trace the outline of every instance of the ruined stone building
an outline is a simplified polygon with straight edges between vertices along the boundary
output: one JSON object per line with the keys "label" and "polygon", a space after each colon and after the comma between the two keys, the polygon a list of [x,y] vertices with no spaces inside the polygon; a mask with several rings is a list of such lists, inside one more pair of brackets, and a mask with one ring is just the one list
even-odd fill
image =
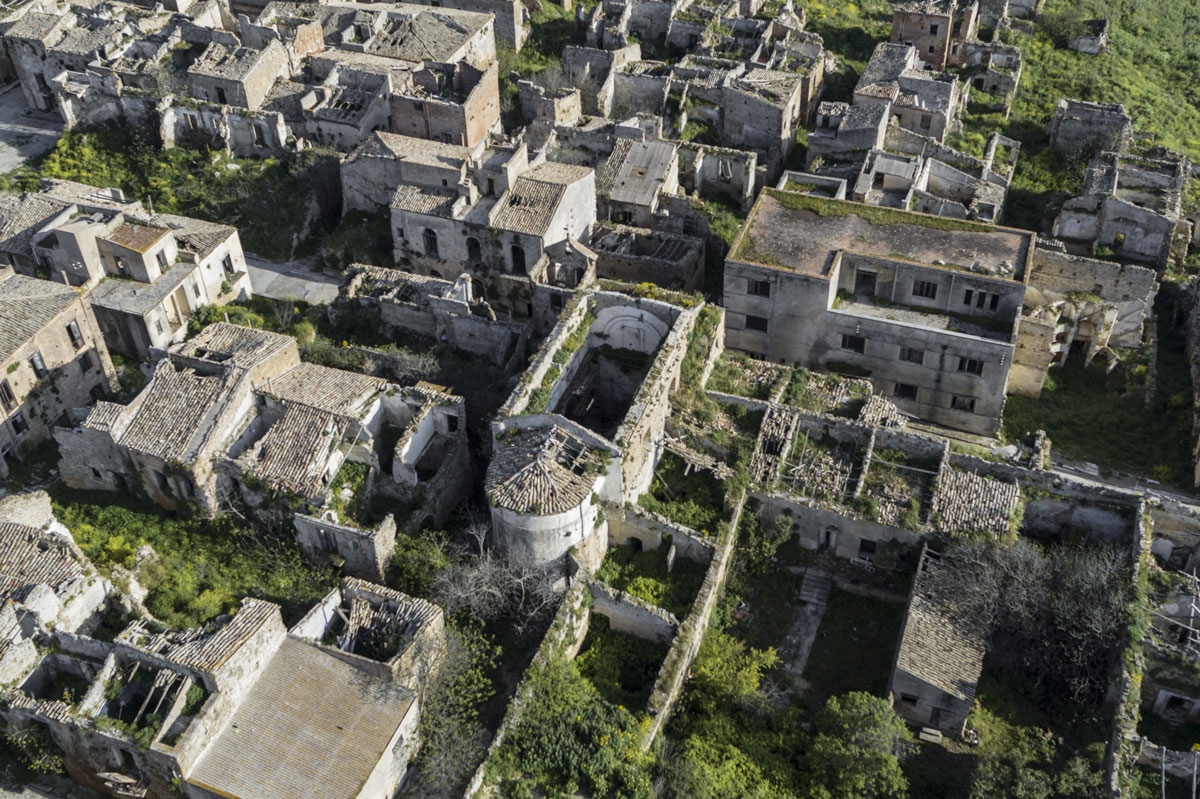
{"label": "ruined stone building", "polygon": [[[846,182],[845,196],[859,202],[905,209],[941,216],[995,222],[1001,217],[1021,144],[998,134],[992,134],[981,159],[939,144],[933,139],[887,123],[886,106],[851,106],[844,103],[821,103],[817,115],[817,126],[809,135],[808,162],[816,174]],[[812,176],[786,179],[801,184],[812,181]]]}
{"label": "ruined stone building", "polygon": [[890,104],[889,114],[901,127],[942,142],[947,133],[955,132],[959,124],[958,118],[964,109],[967,97],[956,77],[945,73],[927,71],[918,65],[917,48],[903,44],[881,43],[877,45],[854,89],[853,105]]}
{"label": "ruined stone building", "polygon": [[[186,343],[173,346],[144,390],[127,406],[99,403],[78,428],[58,430],[63,479],[74,487],[108,490],[141,490],[168,510],[193,501],[203,513],[217,514],[236,494],[255,512],[275,513],[280,497],[290,498],[284,520],[292,522],[304,550],[336,556],[350,573],[381,580],[394,546],[396,520],[391,517],[364,525],[372,495],[390,499],[402,525],[443,523],[470,480],[463,399],[421,386],[401,388],[376,378],[301,362],[293,337],[217,322]],[[360,464],[367,477],[346,495],[334,485],[347,464]],[[384,426],[398,430],[394,446],[385,448]]]}
{"label": "ruined stone building", "polygon": [[923,554],[913,586],[888,690],[896,713],[912,724],[961,736],[974,703],[977,684],[982,673],[986,646],[985,630],[979,620],[956,613],[944,597],[929,588],[929,575],[939,567],[939,554],[926,550]]}
{"label": "ruined stone building", "polygon": [[147,19],[144,11],[122,5],[62,10],[53,8],[25,13],[3,38],[30,107],[59,112],[69,126],[113,122],[156,125],[166,147],[179,143],[212,145],[239,156],[276,155],[316,144],[349,151],[376,129],[471,145],[500,130],[493,15],[404,4],[350,6],[309,3],[272,3],[232,20],[218,0],[209,0],[182,13],[159,10]]}
{"label": "ruined stone building", "polygon": [[1182,191],[1191,174],[1191,163],[1185,156],[1160,148],[1143,155],[1104,152],[1089,161],[1082,194],[1065,202],[1052,227],[1052,235],[1066,243],[1068,250],[1080,254],[1096,254],[1105,249],[1118,261],[1145,265],[1162,273],[1169,261],[1183,261],[1193,236],[1192,223],[1181,214]]}
{"label": "ruined stone building", "polygon": [[1158,287],[1157,274],[1152,270],[1132,264],[1124,264],[1071,255],[1054,242],[1040,241],[1034,252],[1018,337],[1014,368],[1021,376],[1010,388],[1013,392],[1037,396],[1048,368],[1062,365],[1071,354],[1081,355],[1088,364],[1103,352],[1110,360],[1119,357],[1110,348],[1138,349],[1143,345],[1147,324],[1153,315],[1153,306]]}
{"label": "ruined stone building", "polygon": [[89,300],[109,350],[143,360],[185,337],[188,319],[202,306],[251,297],[250,281],[237,229],[182,216],[146,213],[140,202],[128,202],[118,190],[96,188],[66,181],[46,180],[38,193],[0,196],[0,204],[7,212],[0,249],[18,271],[89,289]]}
{"label": "ruined stone building", "polygon": [[963,64],[965,44],[976,37],[979,23],[979,3],[973,2],[960,4],[958,0],[925,0],[921,2],[901,4],[894,7],[892,19],[891,43],[908,45],[915,48],[918,58],[938,72],[949,67]]}
{"label": "ruined stone building", "polygon": [[8,477],[10,459],[20,459],[28,450],[51,435],[54,425],[69,424],[72,410],[85,407],[118,387],[115,372],[100,329],[83,290],[60,283],[14,274],[10,268],[0,267],[0,409],[4,421],[0,428],[0,477]]}
{"label": "ruined stone building", "polygon": [[1107,151],[1119,153],[1124,152],[1133,134],[1132,122],[1123,104],[1110,104],[1076,100],[1062,99],[1058,103],[1047,128],[1051,147],[1072,157],[1076,157]]}
{"label": "ruined stone building", "polygon": [[603,508],[619,508],[644,493],[663,449],[663,433],[670,410],[669,393],[677,387],[680,366],[699,308],[685,309],[662,302],[633,298],[620,294],[594,291],[581,294],[547,338],[520,383],[493,421],[493,458],[484,481],[492,513],[494,544],[505,553],[539,562],[556,562],[572,550],[580,563],[597,568],[608,546],[608,527]]}
{"label": "ruined stone building", "polygon": [[932,217],[770,189],[764,190],[727,258],[724,288],[726,346],[758,357],[869,376],[875,388],[908,413],[953,428],[991,436],[998,428],[1013,357],[1033,242],[1033,233]]}
{"label": "ruined stone building", "polygon": [[[527,169],[509,171],[509,165],[524,159],[524,148],[500,157],[496,176],[484,178],[492,192],[481,194],[475,184],[441,187],[401,185],[390,202],[396,262],[430,277],[454,277],[466,273],[487,278],[491,273],[513,277],[507,284],[518,290],[521,284],[548,284],[571,288],[578,286],[590,270],[580,248],[587,241],[596,219],[596,183],[593,169],[547,161]],[[532,304],[518,301],[508,308],[513,317],[528,318],[533,315]]]}
{"label": "ruined stone building", "polygon": [[[315,796],[384,799],[393,796],[419,746],[420,695],[439,668],[445,643],[441,611],[428,603],[364,581],[346,580],[289,631],[283,624],[278,605],[247,598],[232,619],[185,631],[153,629],[145,619],[133,622],[110,642],[45,625],[2,627],[13,614],[11,604],[0,610],[0,628],[9,633],[0,649],[0,667],[15,677],[3,691],[5,719],[10,729],[43,729],[63,752],[66,771],[77,783],[110,796],[214,798],[218,797]],[[43,649],[18,669],[14,654],[35,642]]]}

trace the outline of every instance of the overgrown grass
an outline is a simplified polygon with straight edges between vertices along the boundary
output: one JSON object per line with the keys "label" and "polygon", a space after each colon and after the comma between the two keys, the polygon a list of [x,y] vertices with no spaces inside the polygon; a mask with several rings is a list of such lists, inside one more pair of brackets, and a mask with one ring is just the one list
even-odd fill
{"label": "overgrown grass", "polygon": [[644,708],[668,650],[668,646],[612,629],[609,619],[602,614],[592,613],[586,638],[576,661],[580,672],[596,689],[604,699],[621,707],[637,710]]}
{"label": "overgrown grass", "polygon": [[[1003,436],[1010,441],[1022,440],[1037,429],[1045,429],[1056,451],[1067,457],[1094,462],[1106,471],[1128,471],[1185,487],[1190,486],[1191,390],[1182,332],[1172,328],[1170,308],[1160,307],[1157,370],[1157,392],[1149,406],[1145,402],[1144,376],[1123,365],[1108,374],[1100,358],[1086,369],[1078,356],[1071,357],[1063,367],[1050,370],[1039,400],[1013,396],[1007,399],[1003,422]],[[1169,292],[1169,284],[1164,284],[1164,293]]]}
{"label": "overgrown grass", "polygon": [[671,541],[667,538],[657,550],[638,551],[628,545],[610,548],[595,576],[612,586],[669,611],[682,621],[689,611],[706,573],[706,567],[684,557],[677,557],[671,571],[667,570],[666,557]]}
{"label": "overgrown grass", "polygon": [[139,567],[138,580],[148,591],[146,606],[155,617],[175,628],[194,627],[235,610],[245,595],[280,603],[286,624],[293,624],[333,583],[334,573],[316,570],[305,563],[291,535],[269,536],[238,527],[231,515],[212,520],[166,512],[133,496],[110,492],[73,490],[59,484],[50,489],[57,518],[71,530],[76,542],[93,563],[104,572],[115,566],[136,568],[138,547],[150,545],[156,556]]}
{"label": "overgrown grass", "polygon": [[91,129],[69,129],[40,163],[4,177],[0,188],[32,188],[38,176],[67,179],[102,187],[120,187],[131,200],[139,200],[159,213],[180,214],[238,227],[244,249],[269,258],[284,259],[316,249],[315,237],[306,249],[300,246],[308,236],[321,236],[339,226],[341,202],[337,154],[314,150],[286,159],[235,159],[220,153],[179,147],[163,151],[148,131],[110,126]]}
{"label": "overgrown grass", "polygon": [[835,587],[832,591],[804,672],[804,678],[812,685],[810,702],[823,703],[827,697],[855,690],[866,691],[878,696],[885,695],[906,607],[902,604],[882,601],[843,591]]}
{"label": "overgrown grass", "polygon": [[718,523],[728,520],[729,514],[724,505],[724,489],[719,481],[706,470],[693,469],[690,474],[685,474],[685,464],[679,457],[671,453],[666,453],[660,462],[648,492],[639,499],[639,505],[648,510],[660,514],[677,523],[706,534],[715,534]]}

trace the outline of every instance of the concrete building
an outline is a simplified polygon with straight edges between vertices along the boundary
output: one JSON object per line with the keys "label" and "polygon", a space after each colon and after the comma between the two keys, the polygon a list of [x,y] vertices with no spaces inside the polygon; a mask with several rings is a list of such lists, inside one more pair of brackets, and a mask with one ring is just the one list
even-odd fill
{"label": "concrete building", "polygon": [[13,274],[11,269],[0,267],[0,404],[5,422],[0,427],[0,477],[8,477],[10,459],[18,459],[33,446],[49,437],[55,424],[69,424],[71,410],[85,407],[117,388],[115,372],[98,324],[82,290],[59,283]]}
{"label": "concrete building", "polygon": [[724,287],[726,346],[766,359],[867,375],[876,389],[912,415],[953,428],[991,436],[999,428],[1034,241],[1031,233],[767,189],[761,195],[727,258]]}

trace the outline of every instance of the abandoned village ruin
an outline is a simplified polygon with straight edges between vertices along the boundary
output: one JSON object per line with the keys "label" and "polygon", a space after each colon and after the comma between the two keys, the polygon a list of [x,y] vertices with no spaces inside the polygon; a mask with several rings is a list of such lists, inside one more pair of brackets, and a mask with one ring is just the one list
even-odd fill
{"label": "abandoned village ruin", "polygon": [[[0,198],[0,731],[23,755],[47,751],[77,785],[111,797],[506,797],[544,791],[559,772],[536,773],[526,744],[550,704],[544,675],[561,666],[628,728],[590,738],[622,741],[626,763],[685,756],[682,734],[719,639],[768,664],[754,673],[755,702],[706,701],[764,715],[793,706],[788,735],[817,736],[806,716],[841,693],[813,676],[833,642],[882,652],[870,689],[909,732],[887,757],[990,757],[985,711],[1005,669],[1085,709],[1098,796],[1124,797],[1143,770],[1192,779],[1186,736],[1200,733],[1200,500],[1200,414],[1192,424],[1185,484],[1065,457],[1043,429],[1015,437],[1005,419],[1057,397],[1077,373],[1129,384],[1147,415],[1166,377],[1163,355],[1178,324],[1180,371],[1200,382],[1200,308],[1184,269],[1200,248],[1195,165],[1139,128],[1126,105],[1060,97],[1031,145],[976,121],[1011,118],[1030,63],[1015,42],[1049,20],[1041,0],[890,2],[890,30],[852,63],[817,31],[799,0],[306,2],[223,0],[72,2],[0,2],[0,80],[27,114],[74,131],[133,131],[157,153],[189,151],[228,174],[323,163],[282,266],[255,250],[250,226],[155,210],[154,198],[25,170]],[[77,506],[106,506],[187,523],[298,566],[308,584],[247,591],[172,626],[153,612],[174,541],[120,540]],[[1105,588],[1117,604],[1078,623],[1072,676],[1018,652],[1038,625],[1013,623],[1016,586],[1035,602]],[[436,733],[474,634],[495,644],[469,718],[485,717],[447,783],[430,763],[454,747]],[[1021,227],[1022,165],[1066,163],[1079,177]],[[1110,52],[1110,20],[1080,20],[1060,47],[1097,60]],[[273,273],[328,288],[329,303],[270,288]],[[683,769],[661,767],[659,795],[685,795]],[[539,48],[553,25],[565,30],[550,67]],[[587,671],[602,656],[621,661],[618,675]],[[334,253],[345,230],[369,242]],[[1037,620],[1059,631],[1065,603]],[[1171,406],[1195,414],[1190,386]]]}

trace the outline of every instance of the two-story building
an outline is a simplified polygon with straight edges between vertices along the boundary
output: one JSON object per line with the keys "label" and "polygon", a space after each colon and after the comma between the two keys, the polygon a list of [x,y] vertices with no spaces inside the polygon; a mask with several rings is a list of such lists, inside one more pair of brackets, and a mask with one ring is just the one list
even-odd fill
{"label": "two-story building", "polygon": [[724,285],[726,313],[726,346],[767,360],[794,363],[869,377],[876,391],[889,397],[906,413],[949,427],[985,435],[994,434],[1000,423],[1026,287],[1024,281],[1033,252],[1033,233],[772,189],[763,191],[727,258]]}
{"label": "two-story building", "polygon": [[0,267],[0,419],[0,477],[8,477],[7,458],[16,457],[49,436],[54,423],[66,420],[72,408],[82,408],[116,388],[115,372],[97,324],[82,290],[62,284],[15,274],[9,269]]}

